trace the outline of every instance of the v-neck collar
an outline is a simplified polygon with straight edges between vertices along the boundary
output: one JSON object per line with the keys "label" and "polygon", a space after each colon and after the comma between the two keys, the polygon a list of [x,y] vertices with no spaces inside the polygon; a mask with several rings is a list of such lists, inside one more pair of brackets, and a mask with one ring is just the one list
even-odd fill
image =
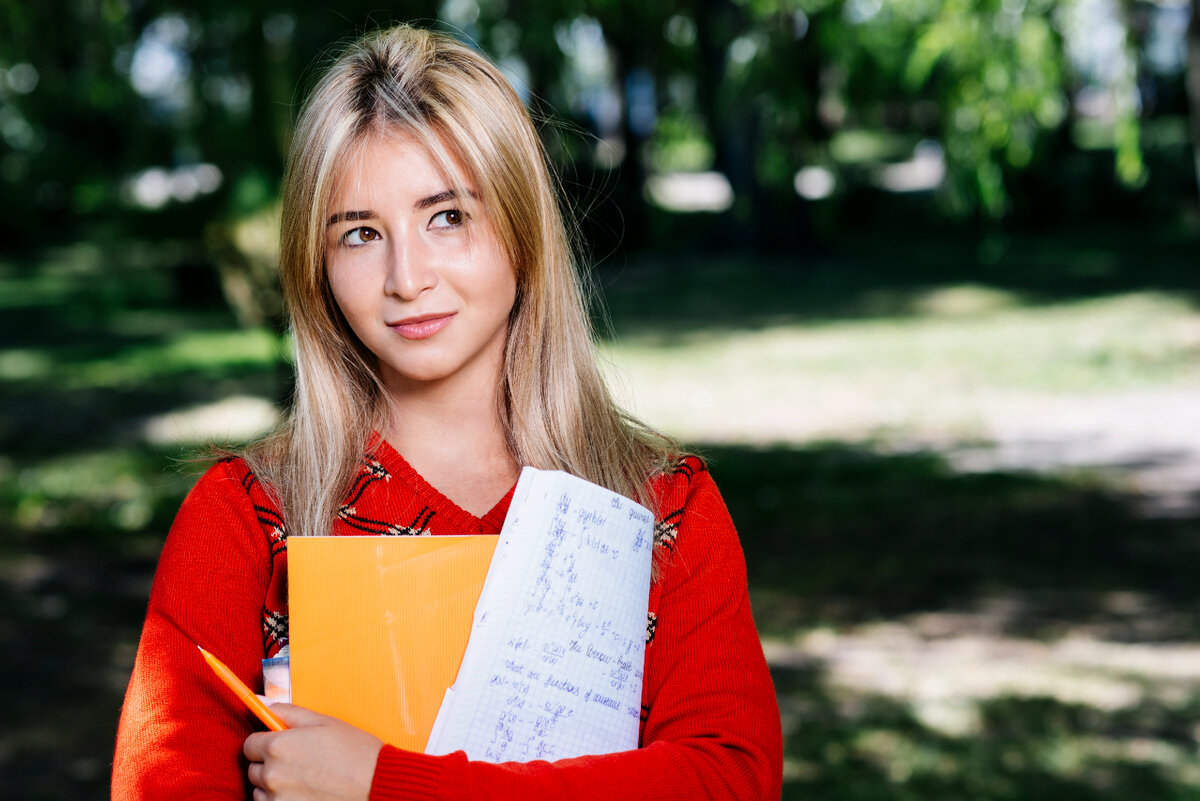
{"label": "v-neck collar", "polygon": [[459,532],[465,534],[499,534],[511,502],[516,487],[515,483],[501,499],[482,517],[477,517],[459,506],[426,480],[386,439],[377,435],[374,445],[374,456],[394,478],[403,482],[426,504],[449,524],[450,531],[440,531],[444,534]]}

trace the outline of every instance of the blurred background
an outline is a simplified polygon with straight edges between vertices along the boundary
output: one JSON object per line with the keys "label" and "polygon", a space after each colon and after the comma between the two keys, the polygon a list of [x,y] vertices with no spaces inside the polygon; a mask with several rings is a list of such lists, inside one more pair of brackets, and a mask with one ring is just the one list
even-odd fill
{"label": "blurred background", "polygon": [[449,30],[493,56],[538,116],[608,310],[596,308],[606,369],[625,404],[707,455],[743,537],[755,609],[784,715],[786,799],[1192,799],[1200,797],[1200,631],[1194,570],[1200,551],[1200,11],[1195,0],[472,0],[303,4],[263,0],[0,0],[0,653],[0,788],[14,799],[105,799],[115,727],[159,548],[206,444],[243,442],[272,424],[291,387],[274,272],[279,179],[297,105],[331,46],[395,19]]}

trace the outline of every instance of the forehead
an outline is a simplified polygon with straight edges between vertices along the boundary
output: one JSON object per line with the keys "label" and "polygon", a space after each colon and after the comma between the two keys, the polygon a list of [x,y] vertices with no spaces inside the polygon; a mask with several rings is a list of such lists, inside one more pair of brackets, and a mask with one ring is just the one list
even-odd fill
{"label": "forehead", "polygon": [[436,137],[431,144],[410,134],[369,135],[350,148],[334,175],[330,200],[333,207],[357,198],[385,195],[393,198],[408,195],[419,197],[456,188],[473,189],[467,173],[450,148]]}

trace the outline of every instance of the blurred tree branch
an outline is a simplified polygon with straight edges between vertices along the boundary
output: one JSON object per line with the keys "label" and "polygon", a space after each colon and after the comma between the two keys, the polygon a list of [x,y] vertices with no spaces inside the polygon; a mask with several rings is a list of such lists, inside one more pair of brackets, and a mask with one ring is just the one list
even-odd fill
{"label": "blurred tree branch", "polygon": [[1191,0],[1191,14],[1187,32],[1185,82],[1190,112],[1189,119],[1189,130],[1194,159],[1197,193],[1197,201],[1200,202],[1200,0]]}
{"label": "blurred tree branch", "polygon": [[[944,179],[922,190],[921,203],[936,197],[943,220],[996,220],[1021,212],[1052,223],[1066,198],[1094,218],[1122,197],[1134,198],[1147,179],[1141,91],[1174,92],[1172,109],[1188,108],[1192,162],[1200,184],[1200,0],[1191,0],[1184,76],[1159,80],[1144,67],[1146,18],[1161,7],[1136,0],[668,0],[397,0],[385,17],[370,0],[346,0],[337,8],[281,7],[272,0],[73,0],[72,24],[64,25],[55,4],[0,0],[0,236],[7,244],[41,245],[48,216],[62,229],[145,239],[185,239],[204,245],[230,306],[249,326],[278,322],[278,299],[273,295],[272,252],[256,238],[272,214],[295,110],[324,53],[365,29],[403,18],[443,28],[491,53],[545,123],[543,130],[575,207],[594,214],[592,231],[620,232],[601,248],[675,248],[716,243],[737,249],[794,248],[812,237],[809,214],[852,229],[883,203],[878,176],[883,169],[913,159],[919,142],[944,160]],[[688,216],[647,205],[646,178],[665,171],[717,173],[733,190],[729,211]],[[1120,48],[1099,53],[1093,9],[1111,11]],[[820,198],[800,195],[799,175],[807,167],[824,171],[830,190]],[[1088,74],[1071,48],[1082,41],[1100,74]],[[576,36],[599,38],[585,65]],[[666,218],[699,221],[686,229],[663,227]],[[673,231],[695,231],[708,238],[694,243]]]}

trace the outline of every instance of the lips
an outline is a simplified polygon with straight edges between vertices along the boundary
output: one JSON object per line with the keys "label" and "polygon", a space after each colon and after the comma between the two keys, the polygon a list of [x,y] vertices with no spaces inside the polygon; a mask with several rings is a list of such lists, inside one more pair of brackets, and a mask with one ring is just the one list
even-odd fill
{"label": "lips", "polygon": [[389,327],[405,339],[412,340],[421,340],[432,336],[448,325],[456,314],[452,313],[438,313],[416,316],[388,323]]}

